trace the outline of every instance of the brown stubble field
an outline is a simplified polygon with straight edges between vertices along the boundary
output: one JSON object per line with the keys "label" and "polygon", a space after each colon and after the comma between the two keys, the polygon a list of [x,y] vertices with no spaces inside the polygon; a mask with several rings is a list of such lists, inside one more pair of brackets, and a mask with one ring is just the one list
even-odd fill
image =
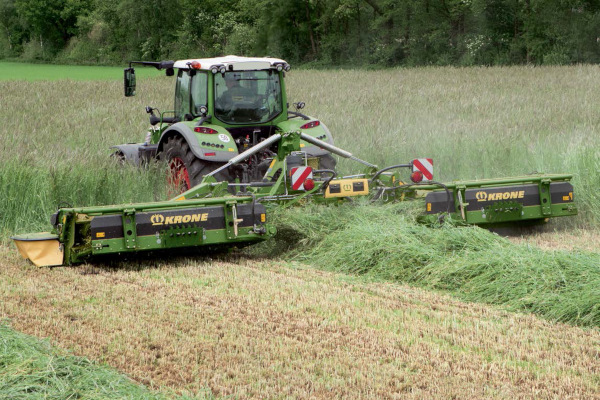
{"label": "brown stubble field", "polygon": [[88,265],[72,268],[37,269],[26,264],[5,248],[0,252],[0,318],[8,318],[15,329],[40,337],[48,337],[56,345],[118,368],[134,379],[155,388],[168,387],[189,395],[208,389],[218,396],[273,398],[441,398],[448,399],[515,398],[600,399],[600,331],[549,323],[529,315],[516,314],[477,304],[467,304],[442,295],[400,285],[377,282],[314,270],[301,264],[234,256],[168,261],[142,261],[116,266]]}

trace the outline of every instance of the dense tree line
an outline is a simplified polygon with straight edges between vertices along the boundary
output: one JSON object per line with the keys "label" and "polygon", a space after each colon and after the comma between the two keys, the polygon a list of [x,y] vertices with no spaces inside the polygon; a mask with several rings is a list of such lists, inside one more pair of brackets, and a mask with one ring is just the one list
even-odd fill
{"label": "dense tree line", "polygon": [[0,0],[0,58],[66,62],[115,64],[132,59],[174,59],[232,54],[281,56],[290,62],[319,65],[447,65],[559,64],[600,61],[600,0],[147,0]]}

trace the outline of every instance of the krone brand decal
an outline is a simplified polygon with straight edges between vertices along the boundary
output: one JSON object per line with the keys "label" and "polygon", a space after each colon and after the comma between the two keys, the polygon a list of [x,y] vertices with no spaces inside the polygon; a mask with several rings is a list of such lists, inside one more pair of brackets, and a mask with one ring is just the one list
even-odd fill
{"label": "krone brand decal", "polygon": [[525,195],[525,191],[511,191],[494,193],[490,193],[483,191],[478,191],[475,195],[478,202],[491,201],[507,200],[518,199],[523,199]]}
{"label": "krone brand decal", "polygon": [[165,225],[185,223],[207,221],[208,219],[208,213],[198,213],[196,214],[189,214],[173,216],[165,216],[161,214],[155,214],[151,216],[150,221],[153,226],[161,225]]}
{"label": "krone brand decal", "polygon": [[219,134],[219,138],[222,142],[226,143],[230,142],[230,137],[225,134]]}
{"label": "krone brand decal", "polygon": [[150,220],[153,226],[154,225],[162,225],[165,219],[163,215],[159,214],[155,214],[151,216]]}

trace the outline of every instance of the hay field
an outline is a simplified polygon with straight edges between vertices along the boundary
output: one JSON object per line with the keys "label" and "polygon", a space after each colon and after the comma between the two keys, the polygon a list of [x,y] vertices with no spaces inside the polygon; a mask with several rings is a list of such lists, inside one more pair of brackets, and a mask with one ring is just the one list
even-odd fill
{"label": "hay field", "polygon": [[[578,328],[473,303],[465,303],[442,294],[382,281],[380,276],[357,276],[314,270],[309,258],[300,263],[240,254],[227,257],[144,261],[125,260],[114,265],[86,265],[74,268],[34,269],[18,258],[7,238],[12,233],[48,229],[48,218],[59,202],[88,205],[165,199],[160,166],[148,171],[120,167],[109,161],[109,145],[142,140],[147,123],[144,105],[171,109],[173,81],[167,77],[139,79],[137,98],[124,99],[120,77],[113,81],[0,81],[0,106],[6,116],[0,128],[0,316],[21,332],[49,338],[54,344],[116,368],[151,388],[201,397],[209,392],[219,396],[270,398],[517,398],[600,398],[600,334],[597,328]],[[599,216],[600,165],[598,155],[598,71],[592,66],[539,68],[432,68],[378,71],[291,71],[287,80],[290,101],[306,101],[305,113],[317,116],[329,126],[339,146],[381,165],[403,162],[419,156],[433,157],[439,180],[501,176],[539,171],[576,173],[574,181],[580,217],[551,223],[550,228],[578,228],[576,237],[565,231],[547,234],[562,247],[587,249],[595,257]],[[354,166],[342,161],[341,169],[352,172]],[[324,268],[324,252],[317,266]],[[593,280],[599,276],[590,266]],[[542,245],[552,243],[542,236]]]}

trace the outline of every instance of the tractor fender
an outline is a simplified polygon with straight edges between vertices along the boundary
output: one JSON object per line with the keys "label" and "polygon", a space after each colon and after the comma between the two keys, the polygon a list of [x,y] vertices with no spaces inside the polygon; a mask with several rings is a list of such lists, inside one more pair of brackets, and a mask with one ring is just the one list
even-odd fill
{"label": "tractor fender", "polygon": [[205,150],[200,145],[196,134],[187,124],[180,122],[169,126],[162,134],[159,140],[157,154],[161,153],[164,145],[168,139],[174,136],[180,136],[184,138],[190,147],[190,149],[195,156],[200,159],[212,162],[227,162],[238,154],[237,152],[220,151],[210,150],[210,153],[214,154],[214,156],[205,156]]}
{"label": "tractor fender", "polygon": [[127,144],[124,144],[112,146],[109,148],[117,150],[113,154],[114,157],[117,157],[122,159],[126,162],[130,163],[136,166],[140,164],[139,152],[139,148],[142,143],[131,143]]}
{"label": "tractor fender", "polygon": [[[308,119],[293,119],[291,118],[278,124],[278,128],[284,132],[291,131],[300,131],[308,135],[316,138],[333,145],[334,143],[331,133],[325,124],[322,121],[318,126],[303,130],[301,128],[305,123],[313,121],[318,121],[316,118],[307,116]],[[320,157],[329,154],[330,152],[317,146],[307,143],[301,142],[301,150],[307,153],[308,157]]]}

